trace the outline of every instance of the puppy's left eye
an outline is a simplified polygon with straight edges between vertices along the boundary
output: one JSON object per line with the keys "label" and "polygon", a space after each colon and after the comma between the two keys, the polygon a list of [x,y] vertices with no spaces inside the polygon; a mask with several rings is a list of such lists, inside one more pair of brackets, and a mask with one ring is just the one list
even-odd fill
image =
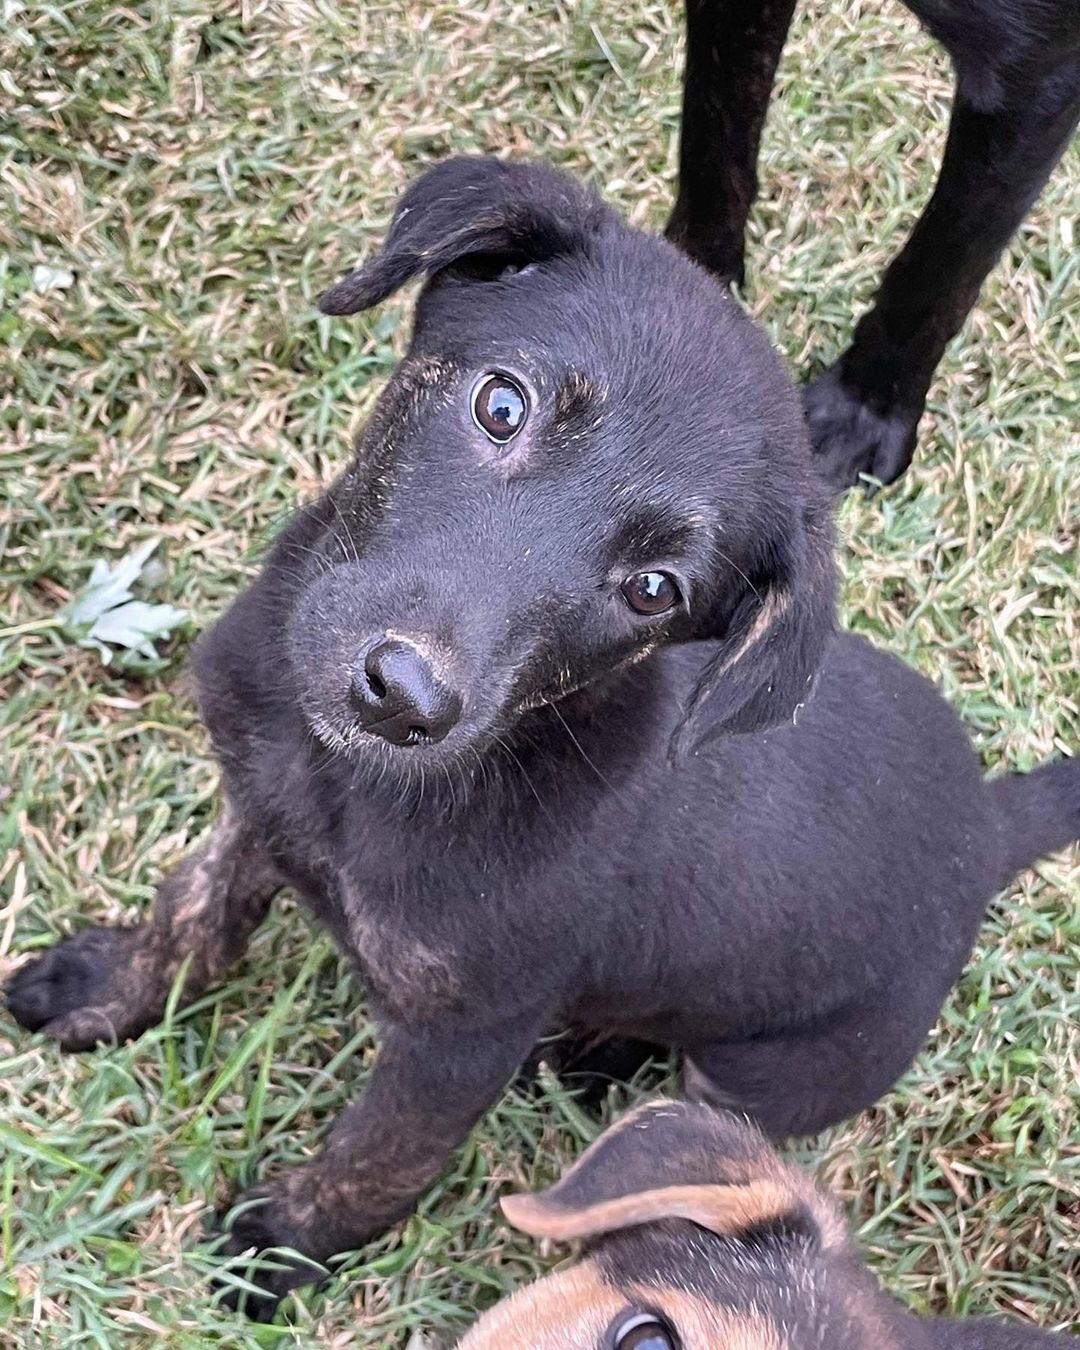
{"label": "puppy's left eye", "polygon": [[679,1340],[675,1333],[665,1322],[650,1313],[637,1313],[631,1315],[615,1327],[612,1339],[613,1350],[679,1350]]}
{"label": "puppy's left eye", "polygon": [[681,599],[679,588],[671,576],[663,572],[653,571],[634,574],[622,583],[621,591],[628,605],[636,612],[643,615],[658,615],[674,607]]}
{"label": "puppy's left eye", "polygon": [[516,382],[504,375],[492,374],[483,377],[473,390],[472,403],[473,418],[477,425],[489,438],[498,443],[506,443],[520,431],[528,415],[528,403],[526,395]]}

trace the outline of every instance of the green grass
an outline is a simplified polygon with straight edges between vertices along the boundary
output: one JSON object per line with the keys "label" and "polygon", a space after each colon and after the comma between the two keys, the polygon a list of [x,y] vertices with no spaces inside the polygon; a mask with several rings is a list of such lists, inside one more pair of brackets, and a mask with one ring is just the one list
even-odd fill
{"label": "green grass", "polygon": [[[659,228],[672,197],[681,25],[674,4],[292,0],[235,2],[64,0],[9,4],[0,31],[0,446],[2,777],[0,788],[0,978],[58,935],[90,920],[131,922],[148,907],[159,876],[206,828],[217,779],[184,675],[185,633],[172,641],[163,673],[129,680],[63,639],[54,616],[95,560],[159,537],[159,572],[143,596],[189,609],[201,628],[238,592],[283,513],[331,477],[401,345],[406,300],[357,321],[316,320],[310,297],[381,237],[398,190],[423,165],[451,151],[533,152],[585,175],[642,225]],[[593,1132],[558,1090],[534,1102],[508,1096],[419,1211],[329,1290],[290,1305],[291,1327],[254,1328],[210,1305],[199,1229],[217,1203],[264,1168],[301,1158],[362,1080],[374,1046],[359,997],[329,945],[283,904],[226,987],[134,1045],[69,1059],[0,1018],[0,1344],[16,1346],[404,1346],[412,1333],[450,1340],[474,1309],[535,1274],[547,1260],[498,1222],[499,1189],[552,1177]],[[1072,224],[1080,191],[1080,155],[1073,149],[1010,250],[940,371],[916,468],[896,490],[843,507],[847,621],[934,675],[964,716],[988,764],[1021,767],[1080,744],[1076,392],[1080,313]],[[889,1287],[919,1309],[1008,1312],[1080,1331],[1076,1235],[1080,1212],[1080,869],[1064,854],[1024,876],[997,907],[921,1062],[878,1108],[804,1149],[850,1206],[870,1258]],[[949,82],[943,60],[900,9],[847,0],[799,18],[763,149],[764,198],[752,218],[749,300],[793,363],[804,370],[833,357],[928,191],[944,137]],[[38,293],[30,280],[38,264],[72,271],[71,287]]]}

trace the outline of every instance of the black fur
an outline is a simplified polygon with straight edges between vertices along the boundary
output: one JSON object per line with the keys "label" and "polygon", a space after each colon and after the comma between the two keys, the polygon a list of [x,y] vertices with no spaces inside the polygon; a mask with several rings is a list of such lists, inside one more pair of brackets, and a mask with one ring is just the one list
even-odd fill
{"label": "black fur", "polygon": [[[926,680],[833,624],[834,570],[826,491],[813,471],[798,401],[766,341],[724,291],[669,244],[633,232],[597,201],[549,169],[455,159],[412,186],[382,255],[327,294],[327,309],[350,310],[422,271],[434,272],[418,302],[413,340],[340,479],[285,529],[259,578],[197,646],[194,662],[202,709],[222,765],[231,808],[211,840],[164,885],[151,923],[112,937],[121,961],[75,937],[17,975],[9,995],[13,1014],[76,1049],[152,1022],[185,959],[191,998],[235,956],[281,883],[293,885],[354,961],[381,1026],[381,1055],[361,1099],[340,1117],[318,1159],[260,1191],[267,1203],[237,1221],[233,1250],[279,1243],[322,1261],[403,1217],[547,1030],[560,1025],[675,1047],[689,1055],[696,1090],[749,1112],[773,1135],[817,1130],[873,1102],[911,1062],[967,956],[987,900],[1011,870],[1080,833],[1074,762],[1012,789],[988,788],[958,722]],[[348,698],[356,654],[377,633],[403,634],[462,699],[461,719],[438,744],[392,745],[360,727]],[[531,396],[531,413],[514,441],[495,445],[472,420],[470,394],[486,371],[512,375]],[[628,574],[660,568],[677,578],[686,602],[654,619],[632,613],[619,586]],[[65,969],[99,1005],[74,1009]],[[266,1308],[301,1272],[268,1278]],[[1039,813],[1004,809],[1028,795]]]}
{"label": "black fur", "polygon": [[[906,0],[907,5],[948,50],[956,72],[956,89],[947,147],[935,193],[902,251],[887,270],[873,308],[859,320],[851,347],[805,390],[805,409],[819,468],[835,486],[849,486],[864,472],[888,483],[909,465],[929,384],[948,341],[958,331],[983,281],[1061,157],[1080,116],[1080,5],[1074,0]],[[745,220],[757,188],[756,162],[770,91],[796,0],[687,0],[688,37],[679,194],[667,235],[721,279],[742,279]]]}

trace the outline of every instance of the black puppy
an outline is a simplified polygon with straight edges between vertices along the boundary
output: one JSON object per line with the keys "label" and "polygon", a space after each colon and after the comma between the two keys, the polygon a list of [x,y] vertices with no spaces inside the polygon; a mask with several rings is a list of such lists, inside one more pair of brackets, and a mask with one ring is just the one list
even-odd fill
{"label": "black puppy", "polygon": [[[149,923],[129,931],[83,930],[19,972],[8,996],[15,1017],[72,1050],[135,1034],[158,1019],[182,962],[190,1000],[241,952],[280,885],[293,885],[356,962],[381,1029],[381,1053],[362,1098],[337,1121],[318,1160],[275,1181],[234,1226],[234,1248],[290,1246],[318,1260],[357,1245],[407,1213],[545,1030],[560,1024],[683,1048],[697,1092],[748,1111],[774,1136],[819,1129],[872,1103],[911,1062],[967,956],[987,900],[1017,869],[1080,834],[1080,761],[986,785],[957,720],[925,680],[859,639],[834,633],[834,557],[825,489],[813,471],[797,400],[767,342],[724,291],[670,245],[635,232],[569,179],[544,168],[465,158],[434,168],[404,194],[383,253],[322,298],[327,313],[354,313],[425,273],[410,351],[385,390],[344,475],[285,529],[260,577],[195,649],[200,702],[222,764],[230,804],[208,842],[165,881]],[[306,1277],[289,1271],[266,1279],[271,1296]]]}
{"label": "black puppy", "polygon": [[[935,193],[901,253],[887,270],[873,308],[859,321],[851,347],[806,390],[804,402],[819,467],[836,486],[848,486],[864,471],[888,483],[909,465],[929,384],[947,343],[972,307],[982,282],[1037,196],[1067,145],[1080,113],[1080,2],[1063,0],[904,0],[911,12],[944,44],[954,63],[956,87],[947,146]],[[745,221],[757,187],[755,164],[774,75],[796,0],[687,0],[688,44],[684,94],[679,194],[667,235],[723,280],[742,278]]]}

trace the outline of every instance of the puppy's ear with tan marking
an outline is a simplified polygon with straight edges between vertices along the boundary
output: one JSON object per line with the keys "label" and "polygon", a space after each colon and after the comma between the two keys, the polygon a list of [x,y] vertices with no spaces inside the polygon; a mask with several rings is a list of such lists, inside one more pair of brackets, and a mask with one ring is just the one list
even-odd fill
{"label": "puppy's ear with tan marking", "polygon": [[828,1244],[844,1230],[809,1181],[779,1158],[760,1134],[738,1118],[686,1103],[658,1102],[637,1109],[601,1136],[553,1187],[537,1194],[505,1197],[501,1205],[510,1224],[533,1236],[563,1241],[594,1236],[665,1219],[685,1219],[724,1237],[776,1223],[811,1231]]}
{"label": "puppy's ear with tan marking", "polygon": [[351,314],[374,306],[413,278],[434,273],[466,260],[494,269],[538,263],[580,249],[602,222],[615,218],[602,202],[564,174],[542,165],[510,162],[488,157],[457,157],[441,163],[411,183],[398,204],[384,248],[362,268],[348,274],[320,297],[319,308],[328,315]]}
{"label": "puppy's ear with tan marking", "polygon": [[810,498],[797,515],[776,528],[771,539],[762,543],[753,576],[742,575],[747,587],[732,614],[724,618],[718,651],[703,672],[671,741],[673,757],[720,734],[759,732],[798,718],[798,709],[812,697],[814,679],[835,628],[836,573],[830,501],[821,485],[811,481],[806,487]]}

